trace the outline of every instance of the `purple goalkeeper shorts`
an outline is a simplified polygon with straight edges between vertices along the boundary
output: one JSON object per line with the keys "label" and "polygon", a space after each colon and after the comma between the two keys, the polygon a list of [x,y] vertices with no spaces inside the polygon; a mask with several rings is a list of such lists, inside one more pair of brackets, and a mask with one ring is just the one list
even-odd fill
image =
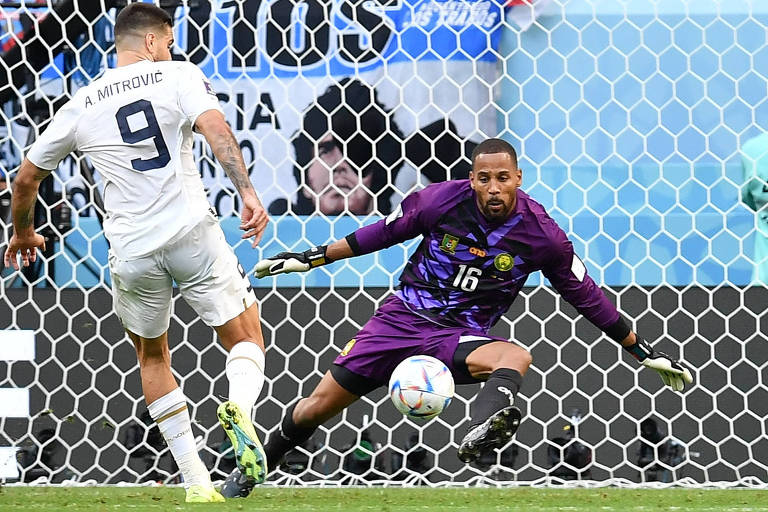
{"label": "purple goalkeeper shorts", "polygon": [[414,313],[397,296],[393,295],[385,300],[372,317],[346,346],[335,360],[331,372],[338,383],[352,393],[362,396],[382,385],[386,385],[394,368],[405,358],[415,355],[429,355],[442,361],[451,371],[457,384],[480,382],[469,374],[464,361],[467,355],[478,346],[495,341],[509,341],[469,327],[446,327],[438,325]]}

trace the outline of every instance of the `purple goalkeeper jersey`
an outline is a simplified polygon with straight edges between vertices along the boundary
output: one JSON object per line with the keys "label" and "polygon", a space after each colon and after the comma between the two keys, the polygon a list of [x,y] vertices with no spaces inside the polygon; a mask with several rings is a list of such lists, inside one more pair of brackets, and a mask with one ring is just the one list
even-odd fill
{"label": "purple goalkeeper jersey", "polygon": [[530,274],[540,270],[564,298],[600,329],[604,330],[619,320],[619,313],[587,273],[566,235],[540,204],[518,189],[516,208],[504,222],[490,223],[478,209],[475,195],[468,180],[454,180],[431,185],[406,197],[398,208],[385,219],[355,231],[350,241],[356,254],[370,253],[422,235],[423,240],[411,257],[402,273],[396,294],[413,312],[442,325],[467,327],[487,332],[509,308]]}

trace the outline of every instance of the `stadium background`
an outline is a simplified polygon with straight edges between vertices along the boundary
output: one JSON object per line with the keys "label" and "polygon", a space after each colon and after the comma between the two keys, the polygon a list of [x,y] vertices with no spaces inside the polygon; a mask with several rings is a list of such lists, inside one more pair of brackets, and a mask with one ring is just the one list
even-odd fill
{"label": "stadium background", "polygon": [[[496,35],[474,57],[461,51],[437,53],[428,64],[449,61],[484,67],[480,86],[495,93],[495,101],[468,124],[457,121],[455,138],[463,142],[499,132],[520,150],[525,189],[546,206],[571,237],[594,278],[603,285],[644,336],[697,368],[698,385],[682,396],[663,390],[655,376],[642,373],[593,327],[579,318],[536,276],[496,331],[528,346],[535,364],[521,391],[527,418],[517,437],[514,463],[503,455],[487,467],[462,468],[454,454],[476,386],[469,386],[441,417],[421,429],[399,417],[380,391],[358,404],[315,437],[321,447],[308,473],[280,477],[279,481],[364,481],[339,469],[341,455],[354,453],[366,425],[384,469],[367,476],[368,480],[390,480],[394,454],[404,453],[414,432],[435,463],[430,472],[402,471],[409,482],[473,482],[494,480],[542,481],[552,474],[548,440],[563,436],[563,425],[577,423],[577,439],[593,451],[587,479],[643,481],[647,476],[637,466],[641,420],[652,417],[682,446],[683,455],[664,477],[679,483],[767,482],[768,445],[762,436],[768,400],[763,311],[768,303],[765,286],[752,281],[757,217],[739,199],[743,177],[739,149],[765,127],[768,7],[759,2],[554,0],[539,3],[535,24],[528,5],[513,5],[492,29],[469,28]],[[42,272],[25,278],[3,271],[0,323],[4,353],[2,438],[8,474],[26,479],[35,467],[56,477],[107,482],[140,480],[168,462],[152,454],[133,457],[127,438],[144,411],[132,349],[110,309],[105,244],[91,203],[72,200],[76,214],[50,255],[46,280]],[[372,312],[376,302],[395,282],[409,245],[304,274],[259,282],[268,339],[268,382],[255,420],[263,430],[272,430],[287,403],[310,390],[334,356]],[[177,341],[173,362],[192,406],[209,464],[222,466],[214,408],[225,391],[222,350],[212,345],[212,335],[179,301],[170,336]],[[380,216],[278,215],[257,252],[241,244],[236,251],[246,269],[264,254],[334,239]],[[8,85],[8,73],[0,85],[4,100],[3,165],[10,172],[27,139],[21,122],[28,113],[13,108],[13,97],[34,95],[29,85]],[[229,236],[236,242],[236,220],[228,216],[223,175],[200,164]],[[227,76],[203,65],[231,94],[283,76],[276,71]],[[75,163],[64,163],[48,210],[56,213],[62,190],[89,189],[71,178]],[[67,55],[40,71],[42,89],[55,96]],[[279,180],[278,164],[257,161],[273,181],[260,186],[275,197],[297,185]],[[179,46],[194,58],[207,43],[179,32]],[[94,71],[84,57],[69,68],[85,76]],[[177,8],[180,32],[194,14]],[[227,30],[225,24],[212,27],[213,53],[219,55],[215,31]],[[33,457],[17,465],[18,447]],[[433,103],[432,110],[450,117],[453,111]],[[6,58],[14,48],[7,36],[2,40]],[[53,461],[45,458],[45,448],[59,447]],[[221,16],[227,3],[218,2],[211,16]],[[570,418],[574,409],[581,410],[581,421]],[[2,7],[4,18],[18,9]],[[260,137],[244,128],[241,137]],[[336,80],[319,81],[318,91]],[[297,118],[306,104],[292,108]],[[71,53],[83,57],[85,45]],[[233,24],[246,31],[253,24]]]}

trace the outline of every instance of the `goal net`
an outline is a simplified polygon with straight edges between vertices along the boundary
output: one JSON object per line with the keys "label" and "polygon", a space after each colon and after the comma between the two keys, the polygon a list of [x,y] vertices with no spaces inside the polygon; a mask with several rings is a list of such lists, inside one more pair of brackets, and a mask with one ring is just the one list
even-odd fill
{"label": "goal net", "polygon": [[[398,414],[382,388],[359,401],[291,453],[270,482],[281,484],[364,485],[376,483],[412,485],[579,482],[765,486],[768,481],[766,308],[768,301],[767,135],[768,5],[758,1],[661,0],[161,0],[175,20],[175,56],[195,62],[209,78],[241,146],[251,178],[273,220],[257,250],[239,240],[235,190],[201,138],[195,142],[195,158],[210,199],[245,269],[262,257],[333,241],[390,213],[404,195],[434,182],[467,177],[471,149],[486,137],[503,136],[519,150],[524,189],[545,206],[570,237],[591,274],[644,338],[695,367],[696,385],[680,394],[664,389],[655,372],[644,371],[535,275],[493,332],[529,348],[534,361],[517,400],[525,419],[512,443],[471,466],[460,463],[455,452],[468,424],[469,403],[480,385],[462,386],[442,416],[418,425]],[[74,154],[43,183],[35,223],[49,242],[38,263],[23,272],[2,269],[0,280],[0,480],[8,482],[178,482],[179,473],[145,409],[134,351],[112,310],[100,178],[87,159]],[[112,25],[123,0],[0,1],[0,247],[10,235],[8,202],[15,172],[24,153],[63,102],[115,61]],[[414,242],[302,274],[256,281],[267,345],[267,382],[254,414],[257,427],[264,434],[274,430],[288,405],[311,392],[332,361],[394,287]],[[170,333],[174,371],[188,400],[201,452],[215,478],[223,478],[235,464],[214,411],[226,394],[225,354],[213,334],[177,295]]]}

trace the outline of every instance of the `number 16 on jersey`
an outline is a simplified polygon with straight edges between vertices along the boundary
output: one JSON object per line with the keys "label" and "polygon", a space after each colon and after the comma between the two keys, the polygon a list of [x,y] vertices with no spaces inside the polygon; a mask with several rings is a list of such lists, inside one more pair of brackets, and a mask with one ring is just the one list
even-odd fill
{"label": "number 16 on jersey", "polygon": [[459,265],[459,270],[452,284],[453,287],[458,288],[464,291],[471,292],[475,290],[479,283],[478,277],[482,274],[482,270],[478,268],[469,266],[464,264]]}

